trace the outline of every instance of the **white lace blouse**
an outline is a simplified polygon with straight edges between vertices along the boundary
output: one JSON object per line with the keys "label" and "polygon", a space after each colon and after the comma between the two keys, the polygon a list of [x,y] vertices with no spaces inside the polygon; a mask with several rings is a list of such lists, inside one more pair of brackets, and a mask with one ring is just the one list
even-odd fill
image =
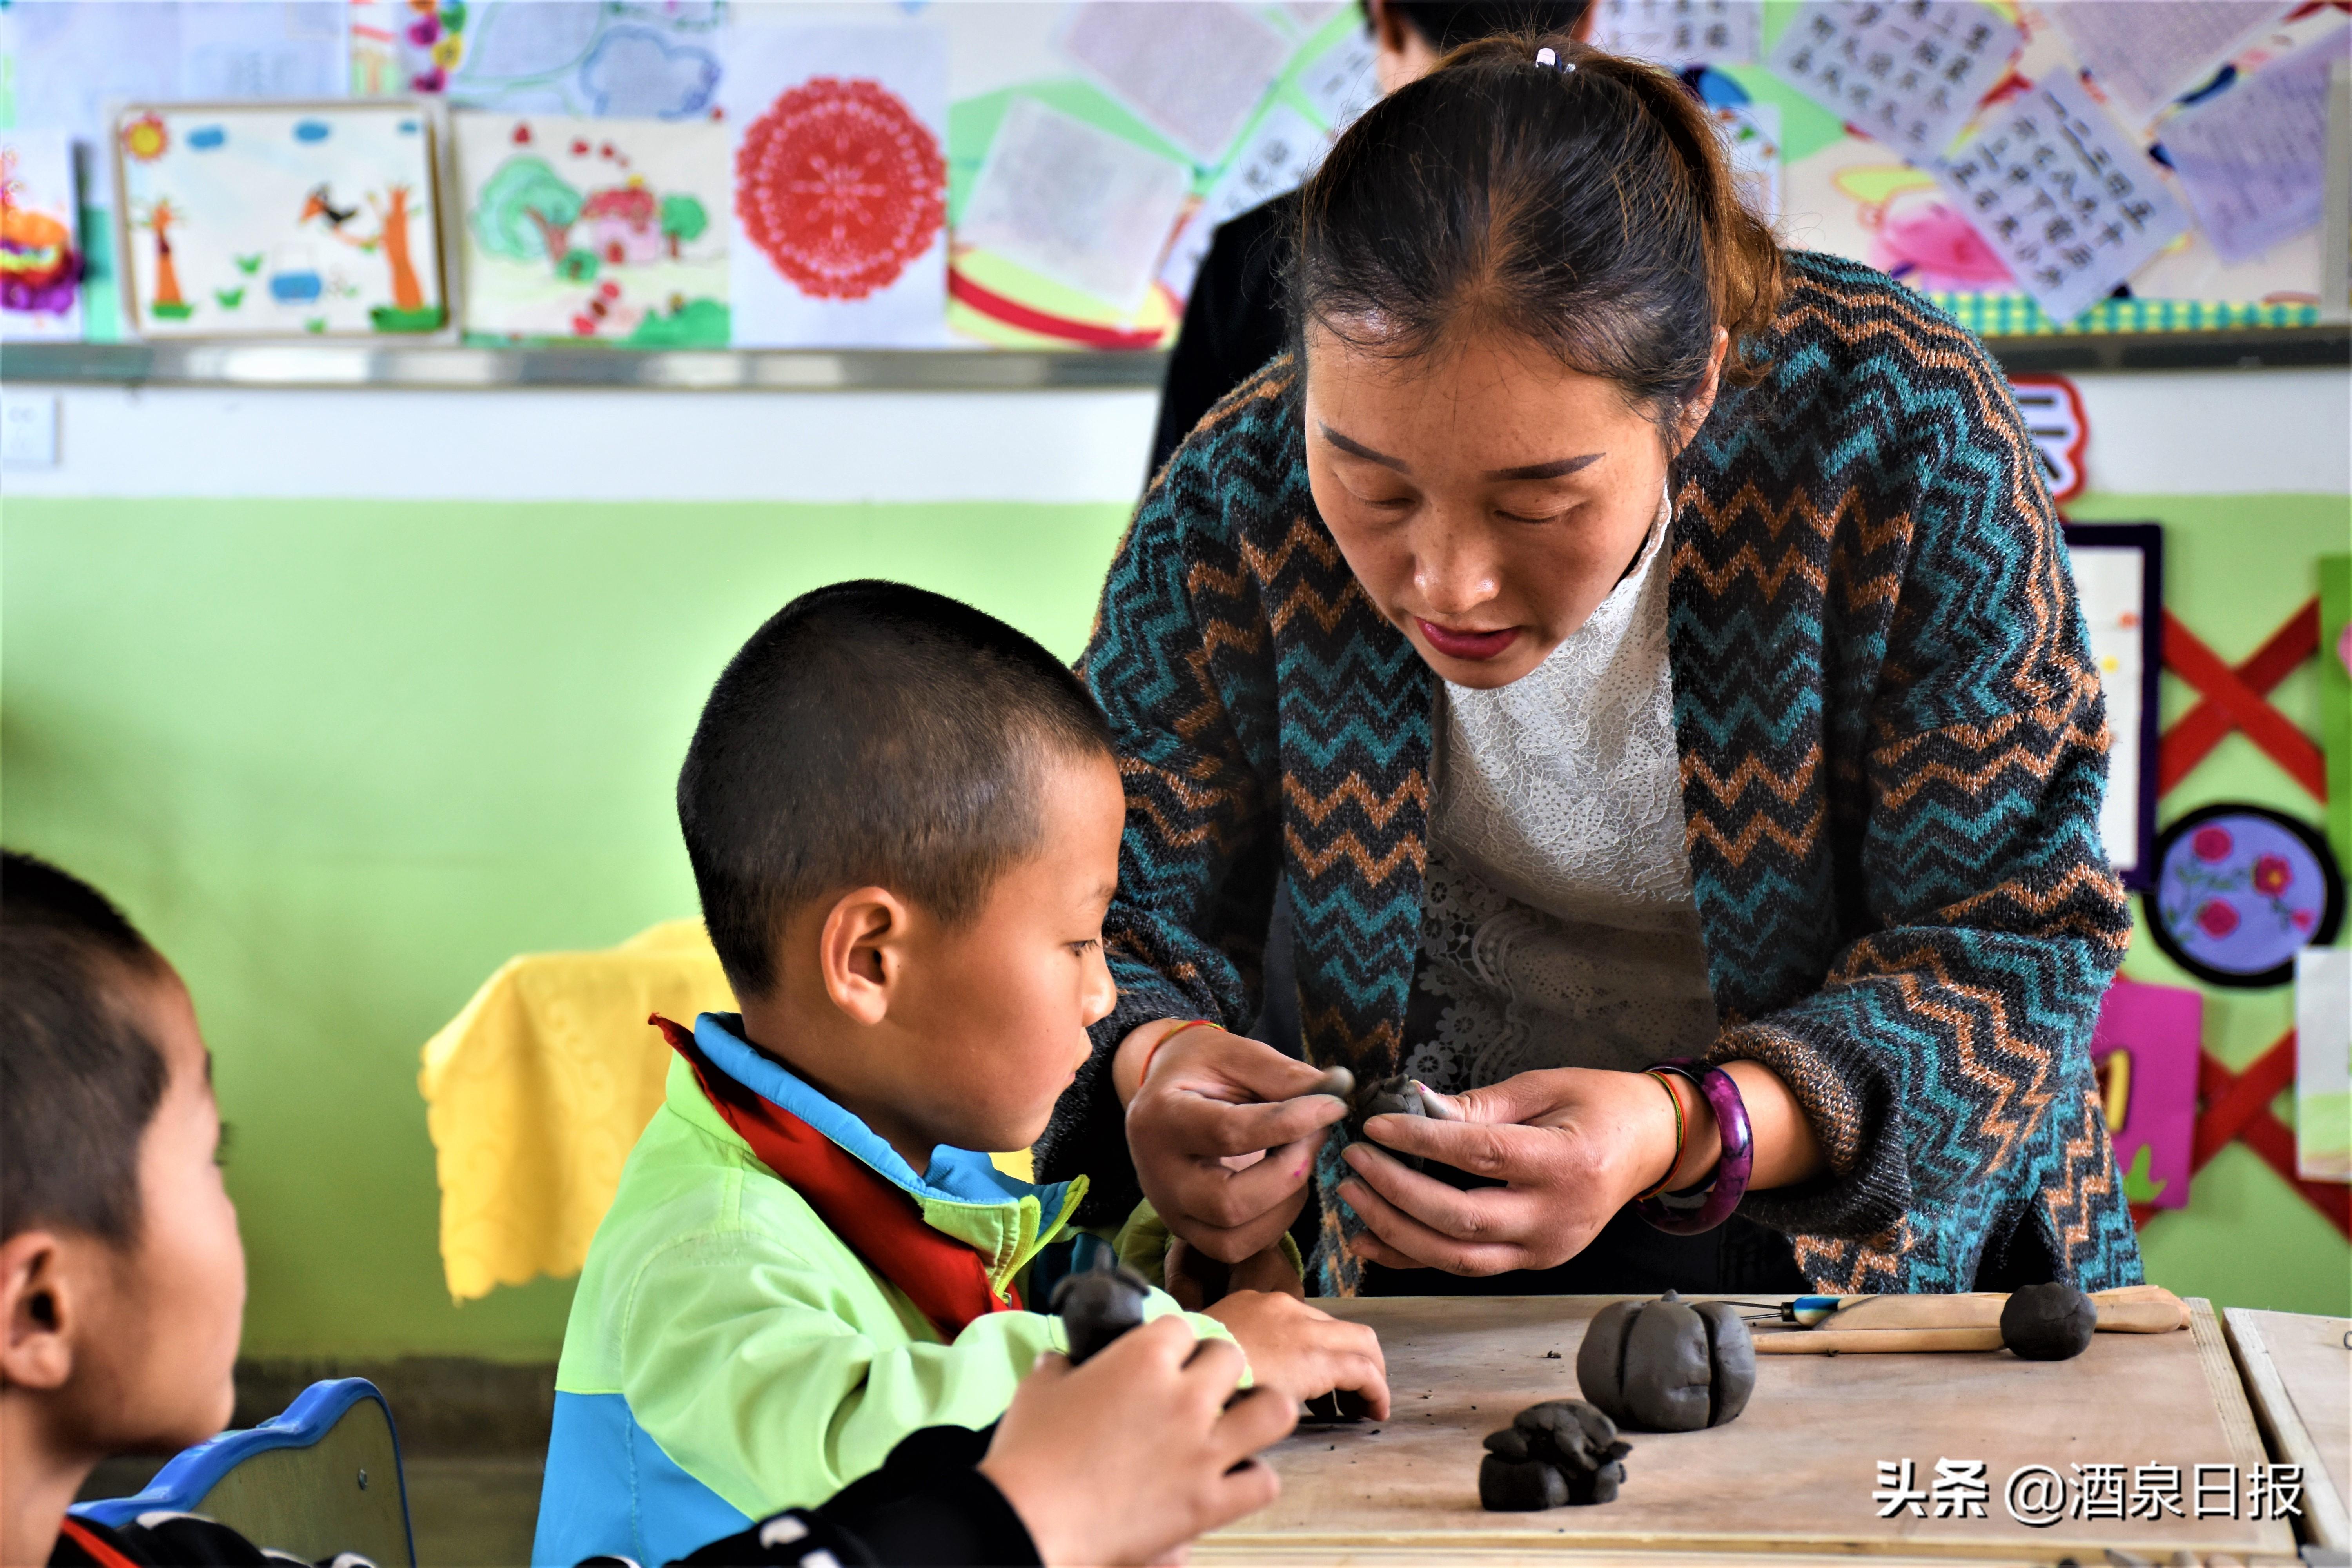
{"label": "white lace blouse", "polygon": [[1529,1068],[1578,1066],[1636,1070],[1664,1058],[1702,1051],[1717,1032],[1685,844],[1666,643],[1668,573],[1658,564],[1673,514],[1665,500],[1640,560],[1584,624],[1529,674],[1504,688],[1482,691],[1445,683],[1438,703],[1435,776],[1416,1004],[1410,1016],[1404,1070],[1445,1091],[1482,1086]]}

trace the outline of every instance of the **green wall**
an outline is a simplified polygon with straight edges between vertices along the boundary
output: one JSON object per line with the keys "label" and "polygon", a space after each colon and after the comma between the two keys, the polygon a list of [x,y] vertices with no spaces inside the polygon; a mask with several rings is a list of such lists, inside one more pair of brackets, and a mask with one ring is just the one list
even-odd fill
{"label": "green wall", "polygon": [[9,844],[53,858],[111,892],[185,973],[214,1051],[252,1273],[246,1349],[251,1355],[442,1353],[551,1358],[560,1342],[570,1286],[545,1281],[455,1308],[439,1273],[435,1170],[416,1083],[419,1048],[502,961],[519,952],[601,946],[697,908],[669,799],[676,769],[708,686],[750,630],[794,593],[841,577],[888,574],[970,599],[1075,658],[1126,511],[1118,506],[505,505],[10,500],[0,515],[0,828]]}
{"label": "green wall", "polygon": [[[418,1048],[500,962],[518,952],[604,945],[695,906],[668,805],[670,782],[701,697],[726,657],[766,614],[800,589],[853,574],[898,576],[971,599],[1073,656],[1125,514],[1119,506],[850,506],[9,500],[0,514],[0,834],[90,878],[121,900],[187,974],[215,1052],[253,1275],[247,1345],[254,1355],[446,1353],[546,1358],[558,1345],[570,1286],[548,1280],[454,1308],[440,1282],[432,1154],[415,1084]],[[2223,655],[2241,658],[2312,592],[2312,559],[2346,544],[2342,499],[2086,497],[2074,515],[2167,521],[2172,604]],[[2245,1151],[2229,1150],[2197,1181],[2191,1210],[2155,1220],[2146,1243],[2157,1280],[2230,1303],[2347,1312],[2352,1266],[2343,1239]],[[2210,798],[2252,798],[2317,816],[2284,776],[2234,737],[2168,804],[2168,815]],[[2286,992],[2229,994],[2210,1011],[2209,1049],[2235,1065],[2268,1047],[2292,1015]],[[2277,694],[2288,713],[2315,730],[2315,685],[2305,671]],[[2139,978],[2179,983],[2144,942],[2127,966]]]}

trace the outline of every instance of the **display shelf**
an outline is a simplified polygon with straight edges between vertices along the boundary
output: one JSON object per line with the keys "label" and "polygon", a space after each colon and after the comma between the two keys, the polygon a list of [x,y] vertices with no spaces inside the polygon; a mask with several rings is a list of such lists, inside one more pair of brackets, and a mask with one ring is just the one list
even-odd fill
{"label": "display shelf", "polygon": [[488,349],[448,345],[383,346],[373,342],[208,343],[11,344],[0,350],[0,382],[41,384],[308,388],[383,387],[436,390],[551,388],[838,393],[862,391],[1008,391],[1157,388],[1162,380],[1167,356],[1157,353],[1051,352],[984,350],[636,352],[553,349]]}
{"label": "display shelf", "polygon": [[[914,350],[634,352],[585,349],[489,349],[446,345],[388,346],[354,342],[93,344],[15,343],[0,349],[0,381],[31,384],[314,388],[375,386],[447,390],[522,387],[780,392],[934,391],[946,392],[1157,388],[1164,378],[1166,353],[1087,351]],[[2218,333],[2090,334],[1992,339],[1987,346],[2011,374],[2352,365],[2352,328],[2326,326]]]}

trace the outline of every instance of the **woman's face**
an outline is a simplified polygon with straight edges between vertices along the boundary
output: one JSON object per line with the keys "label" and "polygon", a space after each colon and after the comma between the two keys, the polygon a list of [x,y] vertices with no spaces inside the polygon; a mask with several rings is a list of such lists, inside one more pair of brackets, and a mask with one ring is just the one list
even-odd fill
{"label": "woman's face", "polygon": [[[1311,489],[1322,517],[1363,589],[1442,678],[1467,688],[1496,689],[1525,676],[1586,620],[1633,562],[1657,513],[1670,458],[1665,437],[1644,412],[1630,407],[1613,383],[1564,368],[1539,346],[1506,336],[1475,336],[1417,358],[1395,358],[1351,348],[1322,326],[1309,326],[1307,342],[1306,440]],[[1681,423],[1685,437],[1702,422],[1714,396],[1716,368]]]}

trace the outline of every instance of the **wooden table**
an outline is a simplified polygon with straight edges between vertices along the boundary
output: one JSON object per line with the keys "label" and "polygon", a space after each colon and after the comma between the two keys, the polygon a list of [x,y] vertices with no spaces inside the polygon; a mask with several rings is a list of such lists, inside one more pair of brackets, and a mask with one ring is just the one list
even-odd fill
{"label": "wooden table", "polygon": [[[1780,1563],[1830,1558],[2105,1563],[2108,1547],[2159,1563],[2186,1550],[2195,1562],[2292,1563],[2296,1546],[2290,1523],[2270,1519],[2062,1520],[2045,1529],[2017,1522],[2002,1503],[2011,1472],[2039,1463],[2067,1478],[2074,1464],[2179,1466],[2185,1509],[2197,1465],[2234,1465],[2243,1476],[2267,1458],[2210,1305],[2194,1300],[2191,1330],[2159,1335],[2102,1333],[2081,1358],[2059,1363],[2025,1363],[2004,1352],[1759,1357],[1758,1386],[1745,1414],[1723,1429],[1676,1435],[1632,1434],[1627,1482],[1614,1503],[1533,1513],[1486,1513],[1475,1500],[1480,1439],[1530,1403],[1578,1395],[1574,1363],[1584,1325],[1608,1298],[1393,1298],[1317,1303],[1381,1332],[1395,1406],[1390,1421],[1298,1432],[1267,1454],[1285,1485],[1273,1507],[1196,1544],[1195,1563],[1355,1563],[1659,1561],[1719,1562],[1761,1553]],[[1986,1518],[1878,1517],[1879,1461],[1914,1460],[1916,1489],[1930,1489],[1939,1459],[1986,1460]]]}
{"label": "wooden table", "polygon": [[2347,1501],[2352,1500],[2352,1319],[2229,1308],[2224,1314],[2226,1330],[2258,1419],[2278,1461],[2304,1466],[2306,1476],[2305,1530],[2313,1542],[2339,1550],[2352,1549],[2352,1526],[2347,1526]]}

